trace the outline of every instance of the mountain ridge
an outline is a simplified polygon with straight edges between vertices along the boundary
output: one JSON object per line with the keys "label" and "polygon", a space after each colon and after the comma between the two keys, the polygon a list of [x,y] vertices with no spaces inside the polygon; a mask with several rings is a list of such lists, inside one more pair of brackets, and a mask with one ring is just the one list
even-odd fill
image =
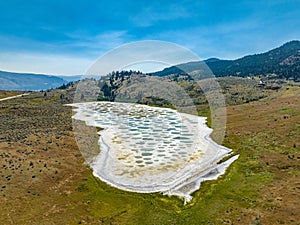
{"label": "mountain ridge", "polygon": [[294,40],[286,43],[278,47],[266,52],[257,54],[249,55],[233,60],[209,60],[190,62],[177,65],[169,67],[157,72],[152,73],[152,75],[157,76],[165,76],[173,74],[187,74],[197,70],[201,70],[204,66],[208,66],[208,67],[214,75],[218,77],[229,76],[239,76],[243,77],[275,74],[280,78],[284,78],[288,79],[299,80],[300,78],[300,41]]}
{"label": "mountain ridge", "polygon": [[[150,73],[150,75],[159,77],[171,75],[192,75],[193,78],[201,79],[210,77],[214,74],[216,77],[237,76],[241,77],[262,76],[267,76],[271,75],[275,77],[286,79],[291,79],[296,81],[300,81],[300,41],[296,40],[293,40],[264,53],[249,55],[233,60],[223,60],[216,58],[210,58],[203,61],[195,61],[172,66],[156,72]],[[35,91],[39,90],[43,90],[60,87],[62,85],[73,81],[77,81],[81,79],[81,75],[67,76],[58,76],[42,74],[23,73],[19,73],[0,71],[0,89],[5,90],[31,90]],[[89,77],[96,78],[95,76],[91,76]],[[88,78],[85,75],[84,78]]]}
{"label": "mountain ridge", "polygon": [[21,90],[36,91],[49,89],[54,88],[56,88],[68,82],[62,78],[58,76],[48,75],[42,74],[22,73],[8,72],[4,71],[0,71],[0,89],[3,90]]}

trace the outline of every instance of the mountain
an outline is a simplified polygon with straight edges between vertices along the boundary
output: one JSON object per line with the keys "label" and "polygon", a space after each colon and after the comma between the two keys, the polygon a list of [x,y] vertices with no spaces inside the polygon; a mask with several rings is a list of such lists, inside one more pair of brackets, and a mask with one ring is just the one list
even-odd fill
{"label": "mountain", "polygon": [[38,74],[18,73],[14,73],[10,72],[0,71],[0,90],[27,90],[29,91],[44,90],[58,87],[68,82],[60,77]]}
{"label": "mountain", "polygon": [[57,76],[64,80],[68,82],[75,82],[81,80],[82,76],[83,75],[73,75],[69,76],[66,75],[62,76]]}
{"label": "mountain", "polygon": [[[203,61],[194,61],[166,68],[161,71],[151,73],[152,76],[157,76],[161,77],[165,76],[172,75],[172,79],[183,79],[187,80],[191,79],[191,74],[193,78],[201,79],[211,77],[211,71],[216,77],[233,76],[245,77],[256,76],[266,76],[271,75],[279,78],[292,79],[296,81],[300,81],[300,41],[294,40],[296,41],[291,41],[279,47],[264,53],[258,54],[250,55],[234,60],[221,60],[213,57]],[[37,74],[15,73],[0,71],[0,90],[43,90],[58,87],[71,81],[77,81],[83,78],[87,78],[87,75],[83,77],[79,75],[75,76],[52,76]],[[99,79],[99,76],[88,76],[90,78]]]}
{"label": "mountain", "polygon": [[[203,61],[199,61],[186,63],[166,68],[164,70],[153,73],[152,75],[159,76],[164,76],[172,74],[181,74],[194,72],[201,71],[205,71],[205,67],[207,65],[214,74],[214,75],[218,77],[229,76],[237,76],[244,77],[256,75],[267,75],[274,74],[281,78],[291,79],[296,80],[300,80],[300,41],[294,40],[296,41],[291,41],[279,47],[264,53],[258,54],[250,55],[234,60],[226,60],[210,59]],[[204,61],[207,64],[205,66]],[[202,75],[205,77],[205,74]]]}
{"label": "mountain", "polygon": [[203,61],[207,62],[205,63],[212,62],[220,61],[220,59],[216,58],[215,58],[209,58]]}
{"label": "mountain", "polygon": [[97,80],[101,78],[101,76],[97,75],[68,75],[70,76],[66,75],[62,75],[64,76],[59,76],[59,77],[68,82],[74,82],[78,81],[82,79],[89,78],[97,79]]}

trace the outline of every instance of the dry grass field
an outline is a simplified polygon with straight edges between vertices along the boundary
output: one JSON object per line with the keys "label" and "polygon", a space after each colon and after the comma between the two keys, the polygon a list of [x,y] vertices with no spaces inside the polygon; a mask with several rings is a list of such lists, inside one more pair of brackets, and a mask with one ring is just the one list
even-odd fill
{"label": "dry grass field", "polygon": [[[56,90],[45,93],[33,93],[27,96],[0,102],[0,200],[0,224],[169,224],[197,224],[218,225],[216,224],[267,225],[285,224],[300,225],[299,211],[300,187],[300,87],[285,85],[280,89],[259,100],[227,107],[228,121],[224,145],[233,149],[234,153],[240,154],[240,158],[229,168],[225,175],[216,181],[205,182],[195,194],[191,203],[184,206],[182,201],[175,197],[164,196],[159,193],[151,194],[130,193],[113,188],[93,177],[90,169],[84,165],[84,160],[75,140],[72,128],[71,108],[64,106],[60,97],[66,90]],[[86,127],[83,135],[88,135],[91,139],[90,143],[79,143],[88,149],[95,148],[96,133],[94,128]],[[0,92],[0,97],[8,97],[7,93]]]}
{"label": "dry grass field", "polygon": [[23,91],[0,91],[0,99],[13,96],[24,93]]}

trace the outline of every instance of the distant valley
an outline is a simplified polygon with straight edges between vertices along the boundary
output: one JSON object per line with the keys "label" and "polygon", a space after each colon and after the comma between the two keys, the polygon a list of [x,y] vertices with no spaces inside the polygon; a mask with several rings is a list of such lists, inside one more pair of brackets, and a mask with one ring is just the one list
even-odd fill
{"label": "distant valley", "polygon": [[[194,62],[190,62],[166,68],[161,71],[154,72],[148,75],[159,77],[171,76],[174,78],[181,76],[187,76],[188,79],[191,74],[199,79],[204,79],[211,76],[213,74],[217,77],[235,76],[238,77],[249,77],[258,76],[262,78],[268,77],[298,81],[300,80],[300,41],[291,41],[279,47],[265,53],[250,55],[234,60],[221,60],[216,58],[212,58],[202,61]],[[38,74],[16,73],[0,71],[0,90],[29,90],[34,91],[45,90],[58,87],[68,83],[80,80],[82,76],[80,75],[68,76],[55,76]],[[100,77],[98,76],[88,76],[97,79]]]}
{"label": "distant valley", "polygon": [[56,76],[52,76],[36,74],[16,73],[15,73],[0,71],[0,89],[3,90],[20,90],[31,91],[44,90],[48,89],[55,88],[62,85],[68,81]]}

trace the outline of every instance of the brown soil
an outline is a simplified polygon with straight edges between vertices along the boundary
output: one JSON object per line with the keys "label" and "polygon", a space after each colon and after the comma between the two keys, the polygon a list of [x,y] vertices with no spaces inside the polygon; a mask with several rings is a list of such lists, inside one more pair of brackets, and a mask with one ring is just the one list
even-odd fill
{"label": "brown soil", "polygon": [[261,187],[258,201],[260,204],[259,210],[253,213],[254,218],[256,218],[257,224],[271,225],[280,224],[300,224],[300,209],[299,205],[300,193],[300,94],[300,87],[292,87],[274,93],[268,98],[247,104],[228,107],[227,145],[234,145],[240,141],[240,147],[239,152],[242,152],[245,148],[249,148],[253,150],[254,154],[248,156],[250,161],[252,156],[258,156],[259,164],[267,172],[274,175],[273,181]]}
{"label": "brown soil", "polygon": [[[84,160],[77,146],[72,129],[71,108],[64,106],[60,97],[61,91],[53,91],[46,93],[33,93],[28,96],[7,101],[0,102],[0,209],[0,224],[73,224],[77,223],[94,224],[110,224],[108,214],[119,206],[107,204],[105,200],[93,204],[86,200],[89,190],[84,191],[86,186],[80,184],[85,183],[90,173],[90,169],[83,164]],[[300,225],[300,208],[298,203],[300,198],[299,166],[300,156],[300,87],[290,87],[275,92],[270,96],[255,102],[240,105],[228,106],[228,121],[225,145],[232,148],[241,155],[239,160],[258,163],[257,167],[250,168],[249,174],[262,172],[271,176],[271,181],[258,182],[258,193],[252,207],[243,207],[243,200],[237,202],[239,209],[235,212],[229,210],[223,213],[221,203],[214,209],[229,219],[214,223],[215,224],[262,224],[266,225],[285,224]],[[139,203],[135,208],[118,209],[121,213],[115,215],[117,221],[136,221],[136,218],[144,219],[136,207],[144,207],[135,199]],[[161,207],[152,206],[153,199],[147,196],[133,195],[145,200],[150,212],[162,218],[167,217],[166,211],[159,211]],[[94,141],[97,136],[91,136],[91,143],[78,143],[87,145],[87,149],[95,148]],[[82,128],[86,130],[83,135],[95,134],[95,128]],[[119,197],[121,203],[130,205],[125,198]],[[105,193],[113,192],[111,188],[103,187]],[[245,197],[234,194],[234,198],[241,199]],[[161,224],[159,220],[150,222],[152,224]],[[189,216],[189,207],[183,211]],[[124,192],[117,192],[119,196],[125,196]],[[95,218],[98,212],[102,219]],[[120,222],[112,224],[123,224]]]}
{"label": "brown soil", "polygon": [[[53,221],[58,222],[55,224],[66,224],[62,221],[66,221],[80,216],[80,211],[76,210],[76,214],[72,211],[76,208],[78,203],[67,197],[74,191],[78,182],[86,177],[90,170],[83,165],[83,160],[72,133],[71,109],[49,98],[43,97],[43,93],[34,93],[28,96],[1,102],[0,105],[0,168],[1,197],[0,206],[0,224],[54,224]],[[84,211],[84,207],[80,210]]]}

